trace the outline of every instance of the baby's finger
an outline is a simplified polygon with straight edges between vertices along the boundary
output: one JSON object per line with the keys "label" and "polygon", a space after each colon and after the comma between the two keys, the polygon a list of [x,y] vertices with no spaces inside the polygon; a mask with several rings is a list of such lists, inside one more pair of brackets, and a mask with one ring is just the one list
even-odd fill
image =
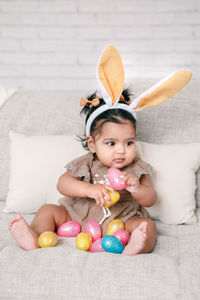
{"label": "baby's finger", "polygon": [[100,201],[100,207],[103,207],[106,201],[104,197],[102,197]]}
{"label": "baby's finger", "polygon": [[97,196],[96,200],[97,206],[101,206],[101,203],[102,193],[99,193]]}
{"label": "baby's finger", "polygon": [[122,182],[125,183],[128,179],[129,175],[127,174],[129,173],[123,172],[120,176]]}
{"label": "baby's finger", "polygon": [[98,198],[96,198],[96,205],[99,206],[100,206],[100,202]]}
{"label": "baby's finger", "polygon": [[102,207],[103,207],[103,206],[105,202],[103,190],[101,191],[100,191],[98,196],[100,197],[98,197],[99,201],[99,206]]}
{"label": "baby's finger", "polygon": [[[116,192],[111,186],[107,185],[105,185],[104,188],[108,191],[113,192],[111,193],[116,194]],[[109,194],[108,193],[108,195],[109,195]]]}
{"label": "baby's finger", "polygon": [[107,190],[104,190],[104,206],[105,204],[105,203],[109,203],[110,205],[111,201],[110,195]]}

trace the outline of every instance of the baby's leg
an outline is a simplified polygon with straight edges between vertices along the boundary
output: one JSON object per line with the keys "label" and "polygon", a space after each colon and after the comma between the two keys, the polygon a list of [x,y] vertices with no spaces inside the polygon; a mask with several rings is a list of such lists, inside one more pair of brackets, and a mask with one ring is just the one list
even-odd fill
{"label": "baby's leg", "polygon": [[128,244],[125,248],[123,252],[123,254],[128,255],[134,255],[142,253],[147,253],[151,252],[154,248],[156,239],[156,232],[157,232],[155,223],[150,219],[146,218],[137,217],[133,217],[129,219],[128,219],[125,224],[125,229],[131,233],[131,236]]}
{"label": "baby's leg", "polygon": [[47,204],[41,207],[36,214],[30,226],[27,223],[23,217],[18,213],[11,221],[9,225],[9,229],[11,234],[17,242],[23,249],[27,250],[31,250],[39,248],[38,242],[38,238],[41,233],[45,231],[54,231],[62,224],[71,220],[71,218],[68,213],[66,209],[62,206]]}

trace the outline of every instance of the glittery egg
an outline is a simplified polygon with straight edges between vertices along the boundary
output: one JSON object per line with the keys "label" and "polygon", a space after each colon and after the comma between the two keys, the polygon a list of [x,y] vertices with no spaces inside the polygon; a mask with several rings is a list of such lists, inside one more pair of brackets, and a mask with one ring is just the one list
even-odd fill
{"label": "glittery egg", "polygon": [[60,226],[59,227],[57,231],[58,235],[62,237],[73,237],[77,236],[80,232],[81,231],[81,227],[79,223],[76,221],[70,221],[65,223]]}
{"label": "glittery egg", "polygon": [[38,243],[41,248],[50,247],[52,247],[56,245],[57,240],[57,236],[55,232],[50,231],[46,231],[41,234],[40,235],[38,239]]}
{"label": "glittery egg", "polygon": [[84,231],[89,234],[92,238],[92,242],[93,242],[101,238],[101,228],[98,222],[94,221],[89,221],[85,224],[84,229]]}
{"label": "glittery egg", "polygon": [[110,252],[118,254],[121,254],[123,252],[124,248],[123,244],[114,236],[112,235],[107,235],[109,236],[105,236],[102,240],[101,243],[102,247],[106,252]]}
{"label": "glittery egg", "polygon": [[106,231],[106,235],[113,235],[115,231],[119,230],[120,229],[124,229],[124,224],[121,220],[117,219],[115,219],[111,221],[108,225]]}
{"label": "glittery egg", "polygon": [[110,203],[106,202],[104,205],[104,207],[109,207],[113,205],[119,201],[120,197],[120,195],[118,191],[116,191],[116,194],[114,194],[110,191],[107,192],[110,194],[110,200],[111,202]]}
{"label": "glittery egg", "polygon": [[123,182],[121,176],[122,173],[121,172],[119,169],[112,167],[113,168],[109,168],[107,172],[107,176],[110,184],[113,188],[117,190],[121,190],[125,188],[126,188],[126,182]]}
{"label": "glittery egg", "polygon": [[94,253],[97,252],[105,252],[101,245],[102,238],[99,239],[95,241],[95,242],[91,244],[90,248],[90,252]]}
{"label": "glittery egg", "polygon": [[76,238],[76,247],[81,250],[87,251],[89,250],[92,243],[92,239],[90,235],[88,233],[82,232],[83,233],[79,233]]}
{"label": "glittery egg", "polygon": [[126,246],[128,243],[130,236],[129,232],[125,230],[121,229],[116,231],[113,233],[113,237],[114,236],[119,240],[120,240],[123,245]]}

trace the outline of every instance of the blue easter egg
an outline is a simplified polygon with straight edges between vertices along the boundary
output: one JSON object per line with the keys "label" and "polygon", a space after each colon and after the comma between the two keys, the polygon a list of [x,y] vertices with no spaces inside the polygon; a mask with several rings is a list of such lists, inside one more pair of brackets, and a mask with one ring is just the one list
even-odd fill
{"label": "blue easter egg", "polygon": [[120,254],[123,252],[124,248],[123,244],[114,236],[110,235],[105,236],[102,240],[101,243],[102,248],[107,252],[110,252]]}

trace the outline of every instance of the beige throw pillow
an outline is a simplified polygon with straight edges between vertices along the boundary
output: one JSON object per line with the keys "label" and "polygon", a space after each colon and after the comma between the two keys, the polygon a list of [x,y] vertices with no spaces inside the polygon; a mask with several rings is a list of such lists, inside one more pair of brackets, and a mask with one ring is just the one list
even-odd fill
{"label": "beige throw pillow", "polygon": [[[11,132],[10,135],[10,152],[11,160],[10,171],[9,190],[4,211],[7,212],[18,212],[25,213],[36,212],[40,206],[46,203],[58,203],[58,199],[63,196],[56,190],[57,182],[60,175],[65,172],[64,165],[73,159],[86,153],[81,144],[74,136],[28,136]],[[164,145],[151,144],[142,142],[137,142],[137,154],[142,159],[153,166],[154,170],[151,180],[158,197],[156,204],[152,207],[147,209],[152,217],[168,224],[192,224],[196,222],[195,208],[196,208],[195,196],[196,182],[196,172],[200,165],[200,144]]]}

